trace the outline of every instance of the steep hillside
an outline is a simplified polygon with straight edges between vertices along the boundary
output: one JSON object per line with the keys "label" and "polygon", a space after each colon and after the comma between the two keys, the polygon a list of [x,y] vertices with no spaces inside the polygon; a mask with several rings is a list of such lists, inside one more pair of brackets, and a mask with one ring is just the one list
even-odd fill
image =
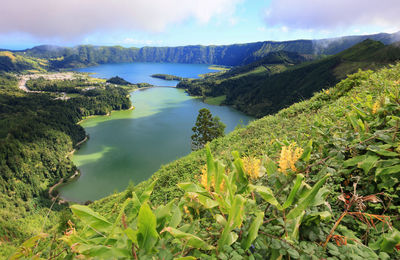
{"label": "steep hillside", "polygon": [[[65,210],[65,206],[53,205],[49,188],[59,182],[66,181],[76,173],[77,169],[70,158],[71,152],[78,143],[85,139],[85,130],[76,123],[86,116],[100,114],[105,115],[112,110],[127,109],[132,105],[125,89],[115,87],[111,88],[91,82],[84,85],[82,80],[46,80],[42,78],[28,81],[28,86],[42,93],[26,93],[18,88],[18,81],[16,77],[10,74],[0,73],[0,259],[6,259],[12,252],[12,247],[36,233],[58,228],[59,219],[71,213]],[[61,100],[57,97],[61,91],[74,93],[73,98]],[[85,91],[81,89],[95,85],[97,89]],[[78,83],[83,85],[81,88]]]}
{"label": "steep hillside", "polygon": [[315,259],[398,259],[400,243],[400,201],[397,195],[400,189],[399,171],[400,161],[400,117],[400,64],[376,72],[362,71],[350,76],[332,88],[318,93],[308,101],[300,102],[272,116],[267,116],[210,143],[210,152],[203,149],[162,167],[151,179],[125,191],[95,202],[89,207],[78,205],[70,206],[74,215],[62,239],[65,243],[54,248],[53,241],[61,236],[40,234],[31,243],[17,251],[17,255],[49,257],[49,253],[60,257],[145,259],[151,257],[170,259],[181,257],[188,259],[307,259],[311,256]]}
{"label": "steep hillside", "polygon": [[385,46],[383,43],[371,40],[366,40],[338,54],[319,60],[289,67],[286,69],[275,71],[281,73],[272,73],[265,69],[257,69],[250,73],[245,69],[250,65],[237,68],[232,71],[244,69],[243,73],[232,75],[227,72],[216,77],[211,77],[199,80],[186,81],[180,83],[178,87],[187,89],[190,94],[195,95],[215,96],[226,95],[224,104],[233,106],[246,113],[259,117],[276,112],[296,102],[309,98],[316,92],[334,85],[349,74],[355,72],[359,69],[376,69],[388,64],[392,63],[400,59],[400,49],[398,44],[394,44]]}
{"label": "steep hillside", "polygon": [[34,72],[45,71],[48,67],[48,61],[43,59],[22,56],[8,51],[0,51],[0,71],[7,72]]}
{"label": "steep hillside", "polygon": [[372,39],[381,41],[385,44],[389,44],[394,42],[399,38],[399,34],[379,34],[363,36],[352,36],[335,39],[313,40],[301,40],[278,42],[270,41],[241,44],[215,46],[215,45],[206,46],[194,45],[196,46],[161,47],[125,48],[118,46],[114,46],[110,47],[83,45],[71,48],[44,45],[18,52],[27,56],[50,59],[54,59],[51,64],[54,69],[60,68],[77,67],[106,63],[131,62],[161,62],[184,63],[192,63],[215,64],[233,66],[248,64],[257,60],[265,56],[270,52],[283,51],[294,52],[311,55],[320,54],[325,54],[329,55],[338,53],[366,39]]}

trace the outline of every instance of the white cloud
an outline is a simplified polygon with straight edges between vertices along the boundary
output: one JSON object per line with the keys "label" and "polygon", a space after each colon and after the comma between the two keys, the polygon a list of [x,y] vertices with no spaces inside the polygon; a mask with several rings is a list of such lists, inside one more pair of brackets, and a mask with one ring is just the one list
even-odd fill
{"label": "white cloud", "polygon": [[139,30],[153,32],[163,31],[169,25],[182,22],[192,17],[200,23],[207,23],[212,17],[234,12],[235,6],[242,0],[123,0],[6,0],[7,3],[1,3],[0,14],[0,34],[15,32],[27,33],[37,37],[57,38],[68,39],[78,38],[93,32],[119,30]]}
{"label": "white cloud", "polygon": [[265,10],[264,14],[265,20],[268,26],[286,26],[292,29],[302,29],[306,30],[311,29],[326,30],[340,28],[346,28],[359,25],[364,26],[372,25],[373,26],[379,26],[383,28],[396,27],[398,31],[400,27],[400,17],[399,13],[400,7],[400,0],[336,0],[332,1],[328,0],[271,0],[269,7]]}

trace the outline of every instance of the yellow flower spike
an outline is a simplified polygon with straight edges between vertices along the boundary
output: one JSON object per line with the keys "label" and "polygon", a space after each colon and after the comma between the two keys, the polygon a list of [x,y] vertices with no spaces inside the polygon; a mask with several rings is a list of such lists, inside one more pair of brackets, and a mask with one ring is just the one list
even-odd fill
{"label": "yellow flower spike", "polygon": [[380,101],[376,101],[373,105],[372,110],[372,114],[376,114],[378,109],[380,108]]}
{"label": "yellow flower spike", "polygon": [[189,215],[190,215],[190,211],[189,211],[187,206],[183,206],[184,210],[185,213]]}
{"label": "yellow flower spike", "polygon": [[287,170],[290,169],[294,172],[297,171],[295,164],[301,156],[303,153],[303,149],[298,147],[296,147],[296,143],[293,143],[288,146],[283,146],[281,152],[279,162],[279,171],[285,174],[287,174]]}
{"label": "yellow flower spike", "polygon": [[203,187],[207,189],[207,167],[206,165],[201,169],[202,175],[200,177],[200,182]]}
{"label": "yellow flower spike", "polygon": [[260,176],[260,172],[261,160],[259,159],[254,158],[250,157],[244,157],[242,159],[245,172],[249,175],[250,179],[254,180],[259,178]]}

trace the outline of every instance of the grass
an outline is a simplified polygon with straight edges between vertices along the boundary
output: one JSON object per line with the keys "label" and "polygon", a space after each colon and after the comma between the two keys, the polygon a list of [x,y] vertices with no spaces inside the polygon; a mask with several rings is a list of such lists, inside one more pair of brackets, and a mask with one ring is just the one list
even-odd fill
{"label": "grass", "polygon": [[211,105],[215,105],[220,106],[225,100],[226,99],[226,95],[220,95],[222,96],[212,97],[208,97],[203,101],[206,103]]}

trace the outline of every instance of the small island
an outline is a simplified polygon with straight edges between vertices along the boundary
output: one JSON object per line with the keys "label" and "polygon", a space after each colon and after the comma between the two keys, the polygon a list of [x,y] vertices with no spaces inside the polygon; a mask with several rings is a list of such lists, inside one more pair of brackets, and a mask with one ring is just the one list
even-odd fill
{"label": "small island", "polygon": [[162,74],[152,74],[154,75],[150,75],[152,76],[150,77],[157,78],[165,80],[175,80],[180,81],[184,78],[183,77],[175,76],[176,75]]}
{"label": "small island", "polygon": [[106,81],[108,83],[120,85],[131,85],[133,84],[129,82],[122,78],[118,76],[116,76],[111,78]]}

